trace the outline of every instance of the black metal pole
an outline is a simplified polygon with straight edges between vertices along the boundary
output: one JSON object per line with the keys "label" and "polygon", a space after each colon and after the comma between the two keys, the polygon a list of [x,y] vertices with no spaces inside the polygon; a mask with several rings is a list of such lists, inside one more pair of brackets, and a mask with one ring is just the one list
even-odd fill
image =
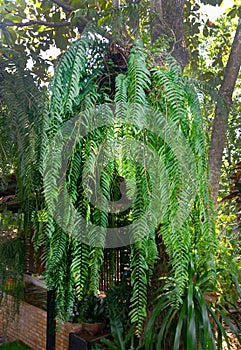
{"label": "black metal pole", "polygon": [[48,290],[47,293],[47,325],[46,344],[46,350],[55,350],[55,346],[56,328],[55,307],[55,290]]}

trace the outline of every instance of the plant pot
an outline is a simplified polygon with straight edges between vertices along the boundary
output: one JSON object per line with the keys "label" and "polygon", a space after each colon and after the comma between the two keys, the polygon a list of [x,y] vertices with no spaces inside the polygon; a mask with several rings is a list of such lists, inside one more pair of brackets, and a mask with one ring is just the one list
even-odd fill
{"label": "plant pot", "polygon": [[98,333],[99,333],[104,330],[105,326],[105,322],[103,321],[104,322],[94,323],[82,323],[82,330],[83,330],[90,334],[90,335],[94,335]]}

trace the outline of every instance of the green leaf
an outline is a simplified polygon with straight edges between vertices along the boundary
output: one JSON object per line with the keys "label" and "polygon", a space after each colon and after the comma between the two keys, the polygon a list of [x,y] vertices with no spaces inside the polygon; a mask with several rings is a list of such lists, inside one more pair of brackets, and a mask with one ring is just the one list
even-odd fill
{"label": "green leaf", "polygon": [[203,29],[203,34],[206,38],[207,37],[209,36],[209,31],[206,25],[205,25]]}
{"label": "green leaf", "polygon": [[82,0],[73,0],[71,1],[71,5],[72,5],[74,9],[78,9],[83,7],[84,5]]}
{"label": "green leaf", "polygon": [[63,35],[57,33],[56,37],[55,35],[55,40],[56,46],[62,50],[66,49],[66,47],[68,43],[68,39]]}
{"label": "green leaf", "polygon": [[206,5],[208,4],[213,6],[220,5],[221,5],[221,4],[223,0],[201,0],[202,3]]}
{"label": "green leaf", "polygon": [[195,350],[197,345],[196,329],[195,320],[195,311],[193,301],[193,285],[192,281],[189,281],[188,291],[187,300],[187,348],[191,350]]}
{"label": "green leaf", "polygon": [[197,319],[201,327],[203,326],[203,331],[201,330],[199,326],[200,340],[203,336],[203,342],[204,344],[208,344],[208,349],[211,350],[215,350],[216,348],[214,336],[213,334],[209,316],[206,302],[201,291],[197,286],[195,289],[196,299],[198,304],[201,308],[200,319]]}
{"label": "green leaf", "polygon": [[24,0],[19,0],[19,3],[22,8],[25,9],[26,5],[26,1]]}
{"label": "green leaf", "polygon": [[[156,345],[159,350],[163,344],[165,344],[165,340],[166,336],[167,335],[173,320],[176,316],[178,311],[170,307],[167,311],[162,321],[160,329],[157,335],[157,340]],[[153,338],[152,341],[153,343]]]}
{"label": "green leaf", "polygon": [[178,322],[176,326],[174,342],[173,346],[173,350],[179,350],[180,341],[182,330],[184,320],[186,316],[187,301],[185,300],[182,306],[178,320]]}

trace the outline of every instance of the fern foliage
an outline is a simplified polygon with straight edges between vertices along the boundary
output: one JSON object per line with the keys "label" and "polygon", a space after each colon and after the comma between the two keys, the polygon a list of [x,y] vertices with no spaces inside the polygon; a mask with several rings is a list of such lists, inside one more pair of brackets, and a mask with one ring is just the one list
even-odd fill
{"label": "fern foliage", "polygon": [[[194,261],[196,274],[207,271],[209,283],[215,283],[215,258],[216,242],[207,183],[207,162],[197,88],[187,80],[173,61],[167,61],[164,66],[149,67],[146,61],[146,53],[139,43],[135,44],[129,56],[127,70],[120,73],[115,80],[114,94],[107,96],[106,87],[100,83],[104,69],[105,44],[98,52],[94,33],[86,31],[80,39],[73,43],[60,60],[50,87],[50,98],[44,117],[44,128],[42,138],[42,154],[40,171],[44,180],[45,201],[42,210],[48,212],[44,230],[39,235],[39,239],[45,246],[44,255],[48,287],[57,289],[59,315],[64,317],[73,307],[73,295],[81,299],[89,292],[97,293],[103,257],[103,248],[114,240],[108,232],[126,232],[131,246],[131,283],[132,289],[130,317],[139,336],[146,318],[147,294],[151,281],[154,266],[159,258],[156,234],[162,237],[170,263],[170,274],[167,279],[170,306],[175,309],[180,306],[188,281],[190,260]],[[72,153],[68,158],[68,148],[63,152],[58,152],[59,146],[71,143]],[[127,208],[111,211],[113,205],[125,206],[127,202]],[[81,219],[74,222],[72,216],[75,210]],[[59,181],[63,162],[67,167]],[[56,206],[59,211],[61,218],[55,216]],[[67,232],[63,228],[62,223],[68,228]],[[74,142],[68,141],[70,134]]]}
{"label": "fern foliage", "polygon": [[0,60],[1,75],[0,82],[0,130],[1,134],[0,147],[0,158],[1,180],[4,182],[5,175],[14,172],[16,176],[18,187],[18,193],[19,199],[22,204],[21,209],[24,214],[24,228],[26,235],[30,232],[32,210],[36,207],[37,196],[34,196],[41,181],[41,177],[38,171],[38,163],[40,151],[38,141],[42,131],[42,115],[38,112],[43,109],[45,100],[44,94],[39,86],[35,83],[34,78],[26,68],[25,70],[25,64],[18,53],[10,49],[3,48]]}

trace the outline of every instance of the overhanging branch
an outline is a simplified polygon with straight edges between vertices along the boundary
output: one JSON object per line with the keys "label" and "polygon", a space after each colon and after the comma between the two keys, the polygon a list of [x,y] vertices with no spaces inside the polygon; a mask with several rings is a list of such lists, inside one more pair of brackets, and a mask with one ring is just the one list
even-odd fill
{"label": "overhanging branch", "polygon": [[[59,0],[47,0],[47,1],[57,5],[57,6],[61,7],[64,11],[69,13],[75,10],[75,8],[70,5]],[[82,21],[83,24],[87,24],[89,21],[88,19],[83,16],[80,16],[79,14],[78,19]]]}
{"label": "overhanging branch", "polygon": [[28,27],[34,25],[41,25],[52,28],[57,28],[67,26],[71,26],[72,24],[72,23],[67,21],[59,22],[51,22],[40,20],[29,20],[25,22],[19,22],[5,21],[0,23],[0,29],[3,29],[7,27],[17,27],[19,28],[24,27]]}
{"label": "overhanging branch", "polygon": [[75,9],[72,6],[67,3],[63,3],[62,1],[58,0],[47,0],[47,1],[55,4],[62,8],[64,11],[69,12],[73,11]]}

